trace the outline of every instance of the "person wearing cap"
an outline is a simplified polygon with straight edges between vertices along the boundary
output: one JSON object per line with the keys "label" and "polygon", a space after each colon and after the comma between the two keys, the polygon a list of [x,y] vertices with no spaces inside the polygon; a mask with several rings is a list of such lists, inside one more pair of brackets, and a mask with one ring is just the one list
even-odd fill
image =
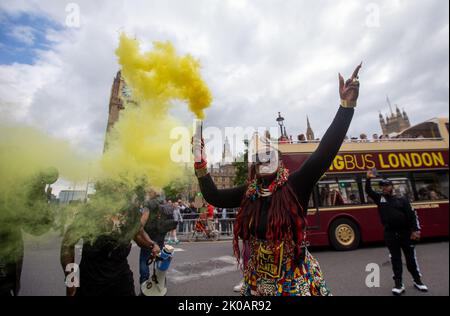
{"label": "person wearing cap", "polygon": [[401,197],[394,194],[393,186],[393,182],[387,179],[380,180],[381,193],[375,192],[372,187],[371,180],[376,177],[373,171],[368,171],[365,189],[367,194],[377,205],[381,221],[384,227],[384,236],[386,245],[389,250],[394,275],[393,277],[395,284],[391,292],[395,295],[402,295],[405,291],[405,287],[402,280],[402,264],[401,251],[404,254],[408,271],[410,272],[413,278],[413,283],[415,288],[424,292],[428,291],[427,286],[421,280],[421,273],[418,266],[415,248],[415,244],[420,238],[420,226],[417,215],[415,211],[406,197]]}
{"label": "person wearing cap", "polygon": [[[219,190],[208,171],[206,159],[204,155],[203,140],[196,138],[194,143],[195,171],[203,197],[209,203],[217,207],[228,208],[239,208],[234,227],[233,251],[238,261],[243,260],[243,271],[244,279],[241,294],[247,296],[326,296],[331,294],[325,282],[318,261],[307,251],[306,220],[309,199],[316,183],[329,168],[341,145],[350,125],[359,94],[359,86],[358,75],[361,65],[355,69],[351,78],[346,81],[339,74],[339,91],[341,99],[340,107],[333,121],[316,150],[300,168],[291,172],[284,166],[281,155],[274,144],[267,138],[262,140],[258,134],[252,140],[249,147],[249,168],[247,184],[235,188]],[[239,247],[239,238],[244,242],[244,254]]]}

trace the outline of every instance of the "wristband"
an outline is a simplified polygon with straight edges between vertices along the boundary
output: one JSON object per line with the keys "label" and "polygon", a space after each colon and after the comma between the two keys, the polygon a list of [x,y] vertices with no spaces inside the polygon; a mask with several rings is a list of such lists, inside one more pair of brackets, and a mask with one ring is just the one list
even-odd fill
{"label": "wristband", "polygon": [[205,167],[200,169],[195,169],[195,173],[197,177],[197,178],[201,178],[207,175],[208,173],[208,169]]}
{"label": "wristband", "polygon": [[196,162],[194,163],[194,167],[196,170],[199,169],[203,169],[207,167],[207,162],[204,160],[200,161],[202,162]]}
{"label": "wristband", "polygon": [[357,105],[357,101],[355,100],[356,101],[341,100],[341,106],[345,108],[355,108]]}

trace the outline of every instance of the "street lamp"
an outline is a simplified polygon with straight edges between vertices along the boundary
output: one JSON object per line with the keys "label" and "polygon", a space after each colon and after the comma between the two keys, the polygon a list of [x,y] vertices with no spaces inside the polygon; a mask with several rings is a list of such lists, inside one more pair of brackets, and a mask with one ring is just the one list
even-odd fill
{"label": "street lamp", "polygon": [[284,125],[284,118],[282,117],[280,112],[278,112],[278,116],[276,120],[277,121],[280,128],[280,134],[282,137],[285,133],[283,129]]}

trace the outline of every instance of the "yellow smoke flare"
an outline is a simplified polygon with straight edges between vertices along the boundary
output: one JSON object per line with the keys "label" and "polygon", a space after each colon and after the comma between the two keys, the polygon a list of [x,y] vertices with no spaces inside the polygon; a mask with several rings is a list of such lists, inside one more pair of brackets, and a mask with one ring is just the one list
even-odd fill
{"label": "yellow smoke flare", "polygon": [[114,126],[108,138],[108,148],[102,160],[102,164],[107,176],[125,179],[132,182],[145,177],[153,187],[160,188],[168,184],[173,180],[182,176],[182,166],[172,161],[170,156],[171,148],[175,141],[170,138],[171,129],[182,125],[176,118],[170,115],[169,111],[177,100],[186,102],[191,112],[199,119],[204,119],[204,110],[210,106],[212,100],[210,91],[200,74],[200,64],[190,55],[178,56],[173,46],[169,43],[154,43],[154,50],[141,54],[138,41],[121,34],[119,46],[116,51],[121,67],[122,74],[128,87],[131,91],[132,98],[137,104],[128,103],[121,112],[119,120]]}
{"label": "yellow smoke flare", "polygon": [[204,110],[210,106],[212,99],[210,91],[206,84],[202,79],[200,73],[200,64],[192,56],[188,55],[182,57],[178,56],[172,44],[168,42],[164,43],[158,42],[154,42],[154,50],[143,54],[140,53],[138,41],[129,38],[122,34],[120,38],[120,43],[116,53],[119,58],[119,62],[122,67],[122,73],[133,92],[133,96],[140,104],[145,102],[152,103],[160,99],[161,103],[152,105],[148,104],[158,113],[165,114],[167,108],[163,105],[171,100],[177,99],[188,102],[189,108],[199,119],[204,119]]}

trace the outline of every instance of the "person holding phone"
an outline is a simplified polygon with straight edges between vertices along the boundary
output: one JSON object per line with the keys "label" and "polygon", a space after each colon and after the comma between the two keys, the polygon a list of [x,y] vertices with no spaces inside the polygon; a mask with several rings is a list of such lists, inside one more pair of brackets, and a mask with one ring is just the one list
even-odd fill
{"label": "person holding phone", "polygon": [[380,180],[381,193],[375,192],[372,187],[371,180],[379,175],[376,170],[371,170],[367,172],[367,178],[365,188],[367,194],[374,202],[377,205],[381,221],[384,227],[384,236],[386,245],[389,250],[394,275],[393,277],[395,284],[391,292],[395,295],[401,295],[406,291],[402,279],[402,263],[401,252],[403,251],[406,260],[407,268],[413,278],[413,283],[416,289],[424,292],[428,291],[428,287],[421,280],[421,274],[417,262],[415,247],[415,242],[420,241],[420,226],[417,214],[406,197],[400,197],[395,195],[392,181],[386,179]]}

